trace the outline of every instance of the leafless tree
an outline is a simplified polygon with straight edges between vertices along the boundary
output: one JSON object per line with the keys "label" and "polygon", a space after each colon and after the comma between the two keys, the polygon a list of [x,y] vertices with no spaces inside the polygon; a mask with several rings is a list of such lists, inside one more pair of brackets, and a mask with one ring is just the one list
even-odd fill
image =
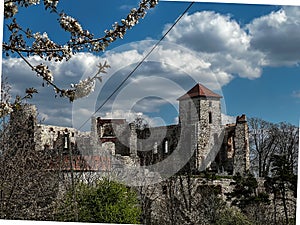
{"label": "leafless tree", "polygon": [[297,175],[299,143],[299,128],[291,124],[284,122],[275,124],[256,118],[252,118],[249,120],[250,128],[251,151],[252,171],[261,177],[266,179],[265,185],[267,189],[271,194],[270,197],[273,207],[269,212],[272,216],[274,222],[279,223],[280,219],[282,224],[287,224],[290,217],[291,218],[295,218],[296,206]]}
{"label": "leafless tree", "polygon": [[212,224],[216,222],[222,210],[225,206],[225,204],[220,195],[222,187],[211,184],[208,180],[204,179],[195,178],[190,175],[176,175],[164,181],[160,185],[161,196],[155,201],[153,209],[154,209],[153,215],[153,224],[170,224],[174,225],[181,224]]}
{"label": "leafless tree", "polygon": [[13,123],[1,123],[0,144],[1,151],[0,160],[0,219],[27,219],[44,220],[51,219],[54,203],[58,189],[58,175],[55,171],[49,170],[49,165],[51,161],[50,156],[43,151],[36,149],[35,146],[33,131],[35,118],[25,116],[19,113],[23,106],[19,109],[13,109],[16,111],[11,116],[10,120],[14,119]]}
{"label": "leafless tree", "polygon": [[279,129],[278,133],[276,135],[278,139],[277,152],[277,154],[284,155],[286,155],[288,161],[292,169],[293,173],[297,174],[298,162],[299,141],[299,128],[291,124],[282,122],[283,123],[280,123],[278,127]]}
{"label": "leafless tree", "polygon": [[258,118],[251,118],[248,120],[250,128],[250,134],[251,156],[252,172],[255,173],[257,172],[259,177],[263,177],[268,175],[270,171],[270,159],[272,155],[277,149],[278,141],[277,137],[278,129],[276,125]]}

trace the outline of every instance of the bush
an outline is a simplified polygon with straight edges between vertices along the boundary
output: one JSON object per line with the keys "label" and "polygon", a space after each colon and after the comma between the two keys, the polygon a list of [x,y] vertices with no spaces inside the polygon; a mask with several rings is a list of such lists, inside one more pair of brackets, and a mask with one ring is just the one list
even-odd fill
{"label": "bush", "polygon": [[[89,222],[106,223],[139,223],[141,212],[138,202],[137,193],[131,189],[120,183],[105,178],[105,179],[99,181],[93,185],[89,185],[81,182],[76,185],[75,190],[75,196],[73,190],[67,191],[62,205],[59,208],[58,220],[63,221]],[[74,195],[76,200],[74,202]]]}

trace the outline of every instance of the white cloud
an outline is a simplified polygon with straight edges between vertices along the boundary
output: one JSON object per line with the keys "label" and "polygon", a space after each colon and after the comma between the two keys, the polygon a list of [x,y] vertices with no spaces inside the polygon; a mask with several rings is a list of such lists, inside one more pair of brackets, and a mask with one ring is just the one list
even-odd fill
{"label": "white cloud", "polygon": [[128,11],[137,6],[133,5],[128,5],[124,4],[126,5],[122,5],[118,8],[121,10]]}
{"label": "white cloud", "polygon": [[[211,72],[215,74],[219,74],[219,79],[225,83],[220,82],[221,86],[231,81],[233,77],[233,74],[251,79],[259,77],[262,74],[261,67],[264,61],[264,55],[260,52],[250,48],[250,37],[244,29],[234,20],[228,15],[221,15],[221,14],[209,11],[202,11],[189,15],[185,15],[177,25],[172,30],[165,39],[184,46],[198,53],[198,58],[201,59],[207,63]],[[169,25],[167,25],[164,31],[165,32]]]}
{"label": "white cloud", "polygon": [[[148,50],[148,45],[144,42],[135,43],[136,49],[132,49],[130,45],[124,46],[128,49],[116,49],[119,51],[110,51],[101,58],[88,53],[81,53],[74,56],[70,61],[58,63],[49,62],[48,65],[53,70],[54,78],[57,84],[65,88],[69,88],[69,83],[76,83],[80,80],[95,73],[97,64],[102,61],[107,60],[112,68],[108,70],[108,74],[103,76],[103,83],[97,83],[96,90],[91,96],[75,101],[72,105],[67,99],[61,98],[54,98],[55,93],[51,87],[41,87],[42,80],[35,75],[21,59],[17,58],[3,59],[3,69],[9,76],[11,83],[13,83],[14,94],[21,93],[28,87],[33,87],[38,88],[39,93],[30,102],[37,105],[41,115],[47,124],[80,127],[95,111],[99,106],[99,98],[102,101],[106,99],[132,70],[136,63],[138,63]],[[134,109],[144,113],[159,112],[158,108],[166,104],[170,104],[178,111],[178,103],[177,99],[192,87],[195,83],[200,81],[205,85],[212,89],[220,91],[222,85],[226,84],[232,79],[231,75],[220,69],[212,71],[209,63],[200,58],[194,53],[181,46],[176,45],[164,44],[144,63],[116,94],[112,102],[109,102],[98,112],[104,114],[111,112],[131,112],[134,114]],[[165,122],[160,118],[147,118],[152,125],[161,125]],[[33,58],[34,64],[38,64],[42,61],[37,58]],[[149,97],[153,98],[148,102],[140,101]],[[89,130],[89,124],[84,129]],[[116,117],[115,113],[111,114]]]}
{"label": "white cloud", "polygon": [[[197,51],[205,52],[209,53],[232,52],[242,52],[246,50],[249,46],[249,38],[246,33],[242,30],[237,22],[233,20],[227,15],[223,15],[210,11],[202,11],[189,15],[185,15],[175,27],[171,31],[166,38],[167,40],[181,44]],[[164,32],[168,29],[170,25],[165,28]]]}
{"label": "white cloud", "polygon": [[[237,76],[253,79],[261,77],[263,66],[287,65],[298,64],[300,57],[300,10],[296,7],[287,7],[278,11],[256,19],[244,27],[239,24],[228,15],[223,15],[213,12],[198,12],[184,16],[181,20],[167,36],[166,41],[162,42],[116,94],[113,103],[109,102],[99,111],[104,115],[114,110],[112,116],[117,116],[117,112],[125,113],[124,117],[132,118],[134,106],[143,99],[150,96],[158,97],[149,104],[140,104],[136,109],[144,114],[148,112],[156,112],[158,108],[166,103],[173,105],[177,109],[178,103],[176,99],[190,89],[196,82],[200,82],[209,88],[222,94],[220,89]],[[79,126],[90,117],[99,106],[102,100],[106,99],[149,51],[156,42],[155,40],[145,40],[124,45],[107,52],[101,57],[88,53],[79,53],[67,62],[46,62],[53,71],[56,83],[63,88],[69,88],[69,84],[76,83],[81,79],[94,74],[97,70],[96,64],[107,60],[112,68],[108,70],[108,74],[103,76],[103,84],[97,83],[96,90],[90,97],[77,101],[72,106],[67,99],[54,98],[54,93],[51,87],[41,87],[42,80],[35,75],[22,59],[16,58],[3,59],[3,75],[9,77],[9,81],[12,85],[12,96],[24,93],[25,88],[32,87],[38,88],[39,94],[29,101],[37,105],[46,123],[71,126],[75,123]],[[30,59],[35,64],[42,62],[37,56]],[[152,123],[157,124],[162,123],[157,117]],[[295,92],[293,96],[298,97],[299,93]]]}
{"label": "white cloud", "polygon": [[[39,118],[44,121],[44,123],[49,124],[67,126],[72,126],[72,105],[68,99],[59,97],[55,98],[55,93],[52,87],[42,87],[43,80],[36,75],[22,59],[17,58],[2,59],[2,66],[3,76],[8,78],[8,81],[12,88],[11,91],[12,98],[17,95],[24,96],[26,88],[33,87],[38,90],[38,94],[34,95],[33,99],[26,101],[30,103],[37,105],[39,113]],[[55,83],[62,88],[70,88],[70,83],[76,83],[80,80],[82,76],[92,76],[97,70],[96,64],[97,65],[101,59],[98,57],[88,53],[79,53],[73,57],[69,62],[47,62],[53,73]],[[31,57],[28,59],[33,65],[37,65],[43,62],[39,57]]]}
{"label": "white cloud", "polygon": [[[224,84],[230,82],[236,75],[244,78],[255,79],[261,76],[263,67],[268,66],[296,65],[300,63],[300,7],[284,7],[281,9],[255,19],[250,23],[242,26],[228,15],[224,15],[209,11],[197,12],[193,14],[185,15],[175,27],[171,31],[165,39],[186,47],[193,51],[197,52],[199,58],[209,65],[209,70],[216,74],[216,71],[222,71],[225,76],[220,76],[220,80],[225,79]],[[164,32],[168,29],[170,25],[166,25]]]}
{"label": "white cloud", "polygon": [[266,55],[265,61],[265,65],[273,66],[292,65],[299,64],[300,60],[300,7],[285,7],[267,15],[254,19],[247,27],[248,30],[251,37],[251,47],[256,49],[262,52]]}
{"label": "white cloud", "polygon": [[300,90],[296,91],[293,91],[292,96],[292,97],[296,98],[300,98]]}

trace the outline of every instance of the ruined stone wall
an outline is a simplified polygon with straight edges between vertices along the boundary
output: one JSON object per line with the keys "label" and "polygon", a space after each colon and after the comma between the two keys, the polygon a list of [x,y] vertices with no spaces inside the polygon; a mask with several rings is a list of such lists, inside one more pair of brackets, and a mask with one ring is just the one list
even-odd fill
{"label": "ruined stone wall", "polygon": [[[95,132],[100,140],[101,143],[104,147],[104,143],[110,142],[109,146],[112,151],[112,153],[125,156],[136,155],[137,149],[137,135],[135,129],[132,125],[128,124],[125,119],[105,119],[97,118],[97,132]],[[112,147],[114,144],[114,148]]]}
{"label": "ruined stone wall", "polygon": [[141,158],[142,165],[148,165],[162,160],[167,157],[177,148],[178,142],[180,139],[180,126],[176,125],[166,126],[156,127],[148,129],[143,130],[142,132],[146,132],[144,136],[141,132],[140,136],[145,138],[139,138],[137,141],[137,146],[138,154]]}
{"label": "ruined stone wall", "polygon": [[137,156],[137,134],[135,125],[132,122],[130,125],[129,123],[130,132],[129,141],[128,139],[129,143],[129,146],[130,156],[135,157]]}
{"label": "ruined stone wall", "polygon": [[249,137],[249,133],[247,121],[245,115],[243,115],[237,117],[235,132],[234,139],[234,174],[240,173],[242,175],[248,171],[249,171],[250,167],[250,156]]}
{"label": "ruined stone wall", "polygon": [[[164,126],[151,128],[146,131],[145,138],[139,138],[135,128],[133,124],[129,124],[123,119],[110,119],[92,118],[91,132],[80,132],[73,128],[45,125],[36,125],[36,121],[31,122],[35,128],[34,136],[37,148],[42,149],[68,149],[70,148],[75,149],[78,154],[85,155],[99,155],[104,154],[116,155],[120,157],[126,156],[123,161],[129,162],[127,156],[132,158],[136,162],[136,157],[140,156],[142,165],[150,165],[163,160],[171,154],[177,148],[180,150],[173,164],[177,168],[176,160],[181,161],[186,155],[191,156],[188,167],[195,170],[202,171],[210,167],[215,160],[217,155],[226,154],[223,158],[234,159],[230,162],[234,167],[234,173],[240,172],[244,173],[248,170],[250,165],[249,158],[249,138],[247,122],[245,116],[238,117],[237,123],[234,127],[234,134],[226,135],[225,128],[221,124],[221,106],[219,98],[215,98],[197,97],[179,101],[179,109],[180,121],[179,125]],[[23,115],[29,117],[33,114],[36,115],[36,108],[33,106],[27,106]],[[15,118],[19,118],[16,113]]]}
{"label": "ruined stone wall", "polygon": [[[46,125],[42,125],[40,123],[37,127],[35,135],[36,143],[37,148],[42,149],[47,148],[51,149],[56,148],[68,148],[69,145],[75,145],[75,138],[78,134],[78,132],[76,129],[68,127],[69,128],[65,127]],[[64,138],[64,134],[66,134],[67,135],[69,140],[63,140]]]}

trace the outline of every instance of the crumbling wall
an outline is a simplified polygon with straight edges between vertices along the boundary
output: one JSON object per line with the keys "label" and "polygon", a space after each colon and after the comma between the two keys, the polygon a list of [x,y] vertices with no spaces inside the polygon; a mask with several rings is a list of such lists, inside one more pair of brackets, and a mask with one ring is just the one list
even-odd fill
{"label": "crumbling wall", "polygon": [[[71,146],[75,146],[75,139],[78,133],[76,129],[68,127],[69,128],[65,127],[46,125],[42,125],[40,123],[37,127],[35,134],[36,143],[36,147],[40,149],[47,149],[64,148],[68,148]],[[65,141],[64,137],[68,137]]]}
{"label": "crumbling wall", "polygon": [[[151,128],[140,131],[139,136],[142,137],[137,140],[137,145],[138,155],[141,159],[141,165],[148,165],[153,164],[159,161],[161,161],[167,157],[178,147],[178,143],[181,138],[180,135],[180,126],[176,125],[172,125],[168,126],[155,127]],[[142,134],[144,131],[145,135]]]}
{"label": "crumbling wall", "polygon": [[245,115],[241,115],[243,116],[238,116],[236,120],[236,125],[234,139],[234,150],[235,148],[234,155],[234,174],[240,173],[242,175],[249,171],[250,167],[250,156],[249,137],[249,133],[247,121]]}

